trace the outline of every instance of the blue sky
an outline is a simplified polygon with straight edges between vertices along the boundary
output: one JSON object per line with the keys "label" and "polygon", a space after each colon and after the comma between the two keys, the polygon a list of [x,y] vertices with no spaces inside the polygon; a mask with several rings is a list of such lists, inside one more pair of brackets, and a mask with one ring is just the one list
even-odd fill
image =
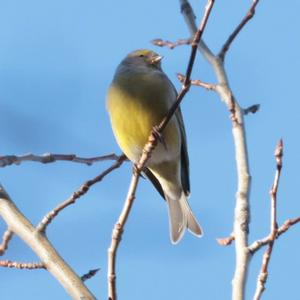
{"label": "blue sky", "polygon": [[[32,153],[74,153],[86,157],[120,152],[112,134],[105,106],[105,94],[117,65],[128,52],[138,48],[150,48],[164,55],[163,68],[175,85],[180,88],[174,73],[185,71],[190,49],[186,46],[171,50],[154,47],[148,42],[155,38],[174,40],[188,37],[188,31],[179,10],[178,1],[94,1],[65,0],[35,1],[0,0],[0,155]],[[233,247],[222,248],[214,241],[218,237],[226,236],[231,232],[236,188],[236,177],[230,119],[226,108],[214,93],[193,87],[182,104],[187,133],[191,166],[191,205],[205,231],[204,238],[198,239],[187,233],[180,244],[173,246],[169,240],[167,212],[164,202],[148,181],[141,180],[136,200],[125,231],[118,255],[118,286],[120,299],[230,299],[235,256]],[[299,18],[300,1],[290,1],[288,5],[272,1],[261,1],[254,18],[237,38],[226,59],[226,66],[232,89],[241,106],[246,107],[255,103],[262,104],[259,113],[246,117],[250,165],[252,176],[250,242],[269,233],[269,189],[273,180],[275,167],[273,155],[275,145],[280,137],[284,139],[284,167],[278,195],[278,222],[300,215],[299,186],[299,120],[300,106],[297,96],[300,63]],[[48,230],[49,238],[60,253],[79,275],[99,266],[102,270],[86,284],[99,299],[106,299],[106,256],[112,228],[122,207],[131,174],[131,166],[127,163],[90,190],[88,194],[58,216]],[[0,180],[22,212],[36,225],[43,215],[65,199],[85,181],[97,175],[108,166],[109,162],[95,164],[91,167],[65,162],[46,165],[31,163],[0,169]],[[276,242],[269,270],[270,272],[264,299],[293,299],[298,292],[299,248],[299,226],[293,228]],[[46,271],[23,271],[11,269],[0,269],[2,299],[69,299],[64,290]],[[217,1],[204,36],[212,50],[217,51],[245,13],[251,1]],[[17,238],[13,238],[4,259],[35,262],[36,256]],[[215,82],[211,67],[198,55],[192,77],[208,82]],[[262,255],[262,250],[256,254],[251,263],[247,288],[247,299],[252,299]],[[206,1],[191,1],[197,16],[201,16]],[[4,222],[0,219],[0,232],[5,230]]]}

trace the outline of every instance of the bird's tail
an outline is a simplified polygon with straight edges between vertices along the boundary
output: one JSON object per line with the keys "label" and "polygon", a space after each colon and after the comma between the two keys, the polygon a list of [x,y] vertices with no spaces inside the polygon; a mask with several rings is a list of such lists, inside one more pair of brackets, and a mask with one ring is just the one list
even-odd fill
{"label": "bird's tail", "polygon": [[171,241],[175,244],[179,242],[183,235],[187,227],[190,232],[199,237],[202,236],[203,232],[194,215],[193,214],[191,209],[188,203],[186,196],[183,191],[179,199],[173,199],[167,196],[166,197],[168,205],[169,216],[170,232]]}

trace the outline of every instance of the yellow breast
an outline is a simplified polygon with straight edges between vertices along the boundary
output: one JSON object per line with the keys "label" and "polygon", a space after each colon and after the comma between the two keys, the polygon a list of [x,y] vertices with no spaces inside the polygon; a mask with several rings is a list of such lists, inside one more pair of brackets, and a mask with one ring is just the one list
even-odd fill
{"label": "yellow breast", "polygon": [[[123,89],[117,86],[111,86],[108,92],[107,103],[107,108],[109,112],[113,131],[117,141],[120,147],[125,154],[131,161],[136,162],[140,158],[141,152],[148,138],[153,126],[158,125],[166,114],[170,105],[169,99],[162,99],[161,95],[165,95],[160,92],[152,91],[147,95],[138,92],[130,94]],[[162,161],[167,161],[179,156],[180,150],[180,135],[177,121],[174,116],[163,133],[163,135],[166,146],[159,144],[152,155],[151,159],[152,163],[158,163]]]}

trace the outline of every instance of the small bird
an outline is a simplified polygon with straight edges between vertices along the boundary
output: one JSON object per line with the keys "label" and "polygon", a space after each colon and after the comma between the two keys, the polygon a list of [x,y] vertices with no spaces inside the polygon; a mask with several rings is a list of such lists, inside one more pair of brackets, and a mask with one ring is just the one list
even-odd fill
{"label": "small bird", "polygon": [[[129,160],[136,164],[139,160],[144,147],[153,128],[160,123],[172,105],[176,101],[177,93],[175,88],[165,73],[161,69],[161,56],[150,50],[141,49],[129,53],[118,66],[107,94],[107,109],[109,113],[112,127],[115,137],[120,147]],[[177,244],[187,229],[198,237],[202,236],[202,230],[191,210],[187,198],[190,192],[189,171],[189,162],[184,124],[180,109],[179,107],[160,136],[160,141],[154,150],[143,171],[153,184],[157,190],[166,201],[168,206],[170,231],[170,236],[172,243]]]}

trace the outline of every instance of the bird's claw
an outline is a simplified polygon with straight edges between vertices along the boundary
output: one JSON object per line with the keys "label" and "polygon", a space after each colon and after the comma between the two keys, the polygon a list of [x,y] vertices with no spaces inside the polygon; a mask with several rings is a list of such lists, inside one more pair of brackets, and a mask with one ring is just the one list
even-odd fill
{"label": "bird's claw", "polygon": [[155,126],[152,128],[152,132],[154,136],[165,148],[166,150],[167,148],[167,147],[164,137],[160,131],[159,130],[157,126]]}

